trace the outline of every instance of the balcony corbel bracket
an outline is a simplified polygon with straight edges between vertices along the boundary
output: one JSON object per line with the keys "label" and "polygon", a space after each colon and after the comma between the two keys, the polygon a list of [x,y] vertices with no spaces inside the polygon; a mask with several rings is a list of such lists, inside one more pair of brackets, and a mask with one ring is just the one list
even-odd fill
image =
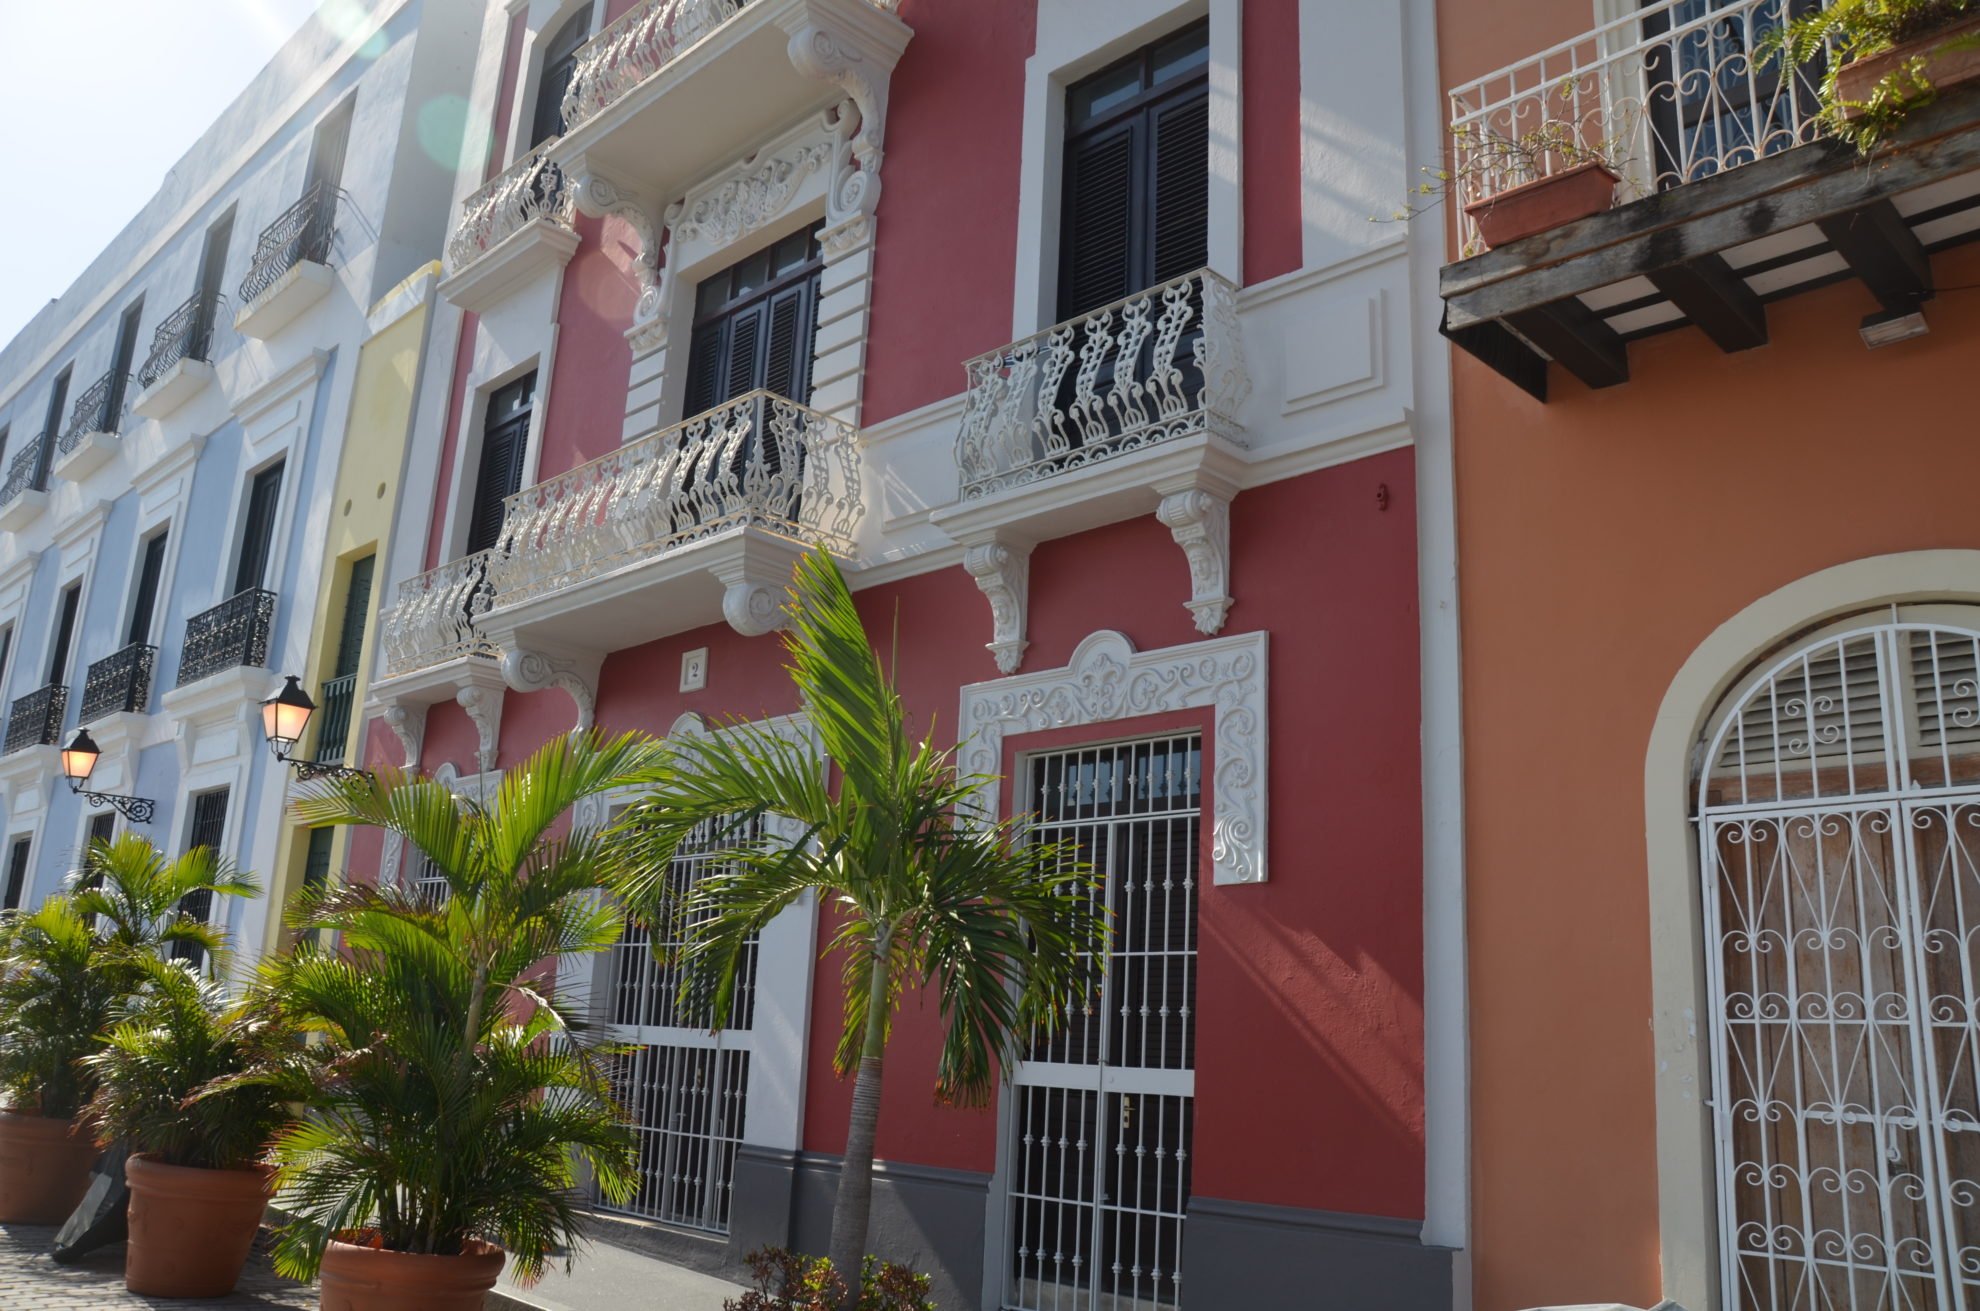
{"label": "balcony corbel bracket", "polygon": [[[501,716],[505,696],[501,689],[476,684],[460,688],[454,698],[475,726],[478,740],[475,762],[477,772],[485,773],[495,768],[499,739]],[[585,703],[580,701],[581,716],[588,720],[590,712],[582,710]]]}
{"label": "balcony corbel bracket", "polygon": [[1182,548],[1189,568],[1192,594],[1187,604],[1199,632],[1209,636],[1221,631],[1233,600],[1229,593],[1229,497],[1197,486],[1165,494],[1157,509],[1157,518],[1169,528],[1177,545]]}
{"label": "balcony corbel bracket", "polygon": [[992,641],[986,644],[1002,674],[1013,674],[1019,669],[1028,643],[1027,637],[1029,561],[1032,548],[1028,542],[992,539],[966,545],[963,564],[990,603],[992,618]]}
{"label": "balcony corbel bracket", "polygon": [[426,706],[395,703],[386,707],[383,714],[384,721],[400,743],[404,756],[404,769],[411,771],[419,766],[427,715]]}
{"label": "balcony corbel bracket", "polygon": [[595,688],[602,657],[595,655],[582,658],[553,656],[538,650],[510,647],[503,656],[502,671],[505,683],[512,691],[533,692],[555,687],[567,693],[575,704],[577,715],[573,732],[586,733],[593,726],[595,710]]}
{"label": "balcony corbel bracket", "polygon": [[814,18],[791,31],[788,47],[789,60],[801,75],[830,82],[843,90],[849,99],[833,111],[834,167],[827,193],[827,223],[823,243],[831,256],[859,248],[870,238],[870,226],[880,198],[884,132],[891,68],[899,50],[888,50],[881,43],[821,24]]}
{"label": "balcony corbel bracket", "polygon": [[746,558],[710,571],[724,587],[722,606],[724,618],[735,631],[746,637],[764,636],[783,627],[788,619],[782,600],[790,578],[788,565],[775,572],[763,569]]}
{"label": "balcony corbel bracket", "polygon": [[[585,169],[581,160],[572,164],[574,178],[574,203],[578,211],[591,218],[617,217],[633,229],[639,248],[632,271],[640,288],[628,336],[645,340],[666,337],[665,288],[662,277],[661,252],[662,225],[656,224],[649,204],[608,178]],[[677,206],[666,211],[670,221],[675,215]]]}

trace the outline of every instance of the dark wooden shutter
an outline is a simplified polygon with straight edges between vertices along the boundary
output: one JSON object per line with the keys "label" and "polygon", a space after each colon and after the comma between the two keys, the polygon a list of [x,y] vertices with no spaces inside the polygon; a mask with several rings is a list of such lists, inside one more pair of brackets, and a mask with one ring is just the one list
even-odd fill
{"label": "dark wooden shutter", "polygon": [[62,430],[72,371],[65,367],[56,377],[51,395],[46,424],[37,459],[33,487],[38,490],[45,490],[56,442]]}
{"label": "dark wooden shutter", "polygon": [[207,230],[199,271],[198,290],[200,307],[187,352],[189,358],[205,361],[210,354],[211,336],[216,318],[216,308],[221,298],[235,214],[230,209]]}
{"label": "dark wooden shutter", "polygon": [[272,546],[284,468],[284,462],[278,462],[255,475],[250,488],[234,585],[234,594],[263,587]]}
{"label": "dark wooden shutter", "polygon": [[47,679],[48,686],[65,683],[79,605],[81,584],[76,583],[63,590],[60,601],[60,611],[52,647]]}
{"label": "dark wooden shutter", "polygon": [[816,332],[816,304],[819,278],[815,276],[778,293],[768,302],[764,359],[759,381],[753,384],[801,404],[809,403],[812,366]]}
{"label": "dark wooden shutter", "polygon": [[691,337],[688,371],[688,390],[684,405],[684,415],[691,417],[706,412],[721,403],[727,370],[725,344],[728,324],[725,319],[698,326]]}
{"label": "dark wooden shutter", "polygon": [[536,375],[532,373],[496,392],[490,399],[470,516],[466,553],[470,554],[493,547],[500,539],[506,498],[520,490],[532,411]]}
{"label": "dark wooden shutter", "polygon": [[1157,111],[1154,121],[1152,283],[1159,283],[1206,266],[1208,259],[1208,99],[1206,94]]}
{"label": "dark wooden shutter", "polygon": [[361,659],[364,631],[373,584],[375,554],[354,561],[350,572],[340,630],[334,677],[343,678],[357,673]]}
{"label": "dark wooden shutter", "polygon": [[31,852],[31,838],[23,836],[15,839],[10,849],[4,903],[0,909],[11,910],[20,908],[25,889]]}
{"label": "dark wooden shutter", "polygon": [[557,31],[546,46],[532,120],[531,148],[563,133],[562,104],[574,74],[578,49],[583,45],[589,32],[590,8],[586,6]]}
{"label": "dark wooden shutter", "polygon": [[707,279],[697,289],[697,319],[690,342],[684,413],[691,418],[756,389],[765,389],[801,403],[809,403],[822,263],[814,228],[790,236]]}
{"label": "dark wooden shutter", "polygon": [[118,431],[124,406],[125,391],[133,364],[144,300],[140,297],[126,309],[120,320],[112,368],[113,381],[102,418],[107,431]]}
{"label": "dark wooden shutter", "polygon": [[[218,856],[223,852],[225,822],[230,793],[228,788],[224,787],[194,796],[187,850],[207,847]],[[177,910],[203,923],[210,922],[213,896],[209,890],[199,890],[181,899]],[[175,943],[171,953],[172,959],[198,962],[204,958],[204,951],[193,944]]]}
{"label": "dark wooden shutter", "polygon": [[145,541],[140,567],[139,580],[126,639],[128,645],[149,643],[158,591],[161,583],[168,531],[160,531]]}
{"label": "dark wooden shutter", "polygon": [[1104,135],[1069,146],[1064,190],[1060,319],[1072,319],[1138,290],[1139,237],[1136,202],[1142,123],[1132,118]]}
{"label": "dark wooden shutter", "polygon": [[4,690],[6,677],[9,672],[9,664],[11,656],[11,647],[14,636],[14,627],[10,625],[0,630],[0,690]]}

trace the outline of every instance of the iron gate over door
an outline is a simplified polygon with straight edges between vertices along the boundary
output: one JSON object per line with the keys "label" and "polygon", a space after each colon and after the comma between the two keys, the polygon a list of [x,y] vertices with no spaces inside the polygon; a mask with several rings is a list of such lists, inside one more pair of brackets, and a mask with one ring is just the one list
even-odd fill
{"label": "iron gate over door", "polygon": [[1040,840],[1073,843],[1101,878],[1113,922],[1112,950],[1084,1005],[1052,1036],[1038,1038],[1013,1073],[1006,1168],[1009,1201],[1003,1306],[1014,1311],[1144,1311],[1181,1306],[1181,1232],[1189,1193],[1193,1126],[1195,979],[1202,784],[1200,735],[1192,734],[1050,753],[1029,760],[1026,802]]}
{"label": "iron gate over door", "polygon": [[1980,632],[1927,624],[1891,623],[1820,640],[1771,667],[1726,714],[1703,759],[1699,815],[1714,1071],[1714,1117],[1725,1306],[1743,1311],[1906,1311],[1980,1304],[1980,831]]}

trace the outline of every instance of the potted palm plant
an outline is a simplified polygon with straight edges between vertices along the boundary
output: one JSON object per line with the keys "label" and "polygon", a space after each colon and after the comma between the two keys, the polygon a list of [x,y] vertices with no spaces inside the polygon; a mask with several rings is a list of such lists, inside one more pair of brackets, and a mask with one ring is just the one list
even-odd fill
{"label": "potted palm plant", "polygon": [[1821,59],[1826,65],[1822,90],[1822,118],[1827,129],[1868,154],[1912,113],[1944,89],[1980,76],[1980,0],[1832,0],[1773,33],[1762,55],[1783,51],[1789,64],[1805,65]]}
{"label": "potted palm plant", "polygon": [[[865,632],[844,578],[828,554],[811,553],[797,564],[785,637],[791,676],[840,782],[834,792],[808,750],[764,726],[741,723],[672,743],[668,765],[619,823],[635,857],[623,865],[622,899],[649,922],[676,917],[689,931],[687,987],[711,999],[716,1027],[726,1024],[751,937],[797,899],[814,892],[834,906],[841,920],[831,948],[843,962],[844,1022],[834,1064],[856,1081],[827,1255],[849,1307],[865,1262],[883,1062],[894,1013],[910,991],[934,992],[945,1029],[935,1091],[939,1100],[962,1105],[985,1104],[999,1074],[1037,1033],[1050,1030],[1090,988],[1090,960],[1104,953],[1108,931],[1089,871],[1067,847],[1027,841],[1017,822],[972,818],[987,779],[957,775],[951,752],[910,734],[901,700]],[[665,871],[683,841],[712,832],[726,835],[709,854],[718,867],[680,903]],[[792,821],[773,830],[753,822],[767,814]]]}
{"label": "potted palm plant", "polygon": [[272,1172],[261,1160],[274,1136],[292,1120],[287,1099],[306,1088],[309,1051],[265,991],[253,990],[239,1003],[180,963],[153,960],[145,987],[124,1003],[100,1050],[83,1061],[98,1083],[86,1113],[105,1144],[122,1139],[132,1148],[125,1167],[131,1193],[125,1281],[131,1293],[161,1297],[220,1297],[233,1290],[248,1258],[270,1195]]}
{"label": "potted palm plant", "polygon": [[185,910],[189,898],[253,894],[256,885],[204,847],[169,862],[141,837],[129,836],[92,847],[82,869],[70,877],[71,892],[51,898],[34,912],[0,915],[0,1117],[0,1223],[58,1224],[74,1210],[86,1190],[98,1147],[76,1120],[95,1089],[97,1075],[83,1059],[98,1049],[117,1006],[144,982],[148,964],[175,947],[212,953],[220,948],[220,931]]}
{"label": "potted palm plant", "polygon": [[[376,825],[417,848],[447,885],[444,898],[400,887],[345,886],[305,894],[290,918],[295,928],[322,932],[266,968],[271,994],[324,1047],[305,1117],[278,1137],[272,1151],[286,1222],[276,1237],[276,1266],[294,1278],[320,1277],[323,1311],[477,1310],[509,1257],[525,1282],[539,1274],[552,1252],[582,1241],[577,1169],[582,1162],[606,1198],[624,1200],[636,1184],[637,1142],[613,1101],[602,1052],[567,1005],[543,963],[607,950],[621,937],[623,916],[598,889],[620,877],[620,850],[587,824],[559,831],[574,804],[652,772],[658,753],[649,740],[591,735],[555,739],[508,773],[487,803],[459,799],[442,783],[393,773],[318,782],[295,809],[304,824]],[[317,944],[332,933],[342,941],[335,950]]]}

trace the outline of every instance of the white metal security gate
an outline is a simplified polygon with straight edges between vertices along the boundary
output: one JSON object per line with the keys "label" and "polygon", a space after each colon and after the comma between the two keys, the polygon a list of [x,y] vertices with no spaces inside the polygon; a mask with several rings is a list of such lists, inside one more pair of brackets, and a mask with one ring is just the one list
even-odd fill
{"label": "white metal security gate", "polygon": [[1980,636],[1968,629],[1895,622],[1818,641],[1769,669],[1728,712],[1703,759],[1699,814],[1714,1071],[1713,1098],[1725,1306],[1740,1311],[1905,1311],[1980,1305],[1980,818]]}
{"label": "white metal security gate", "polygon": [[1112,951],[1085,1004],[1057,1034],[1039,1039],[1013,1073],[1006,1159],[1008,1202],[1003,1306],[1014,1311],[1137,1311],[1180,1306],[1181,1231],[1189,1192],[1193,1123],[1195,994],[1202,760],[1200,734],[1190,734],[1043,754],[1028,762],[1027,801],[1040,840],[1073,842],[1100,875],[1114,926]]}
{"label": "white metal security gate", "polygon": [[[606,999],[610,1036],[631,1049],[616,1060],[616,1092],[639,1136],[639,1184],[632,1198],[616,1209],[670,1224],[727,1233],[735,1162],[745,1125],[757,973],[757,944],[752,938],[741,963],[728,1027],[715,1033],[709,999],[682,995],[683,968],[673,953],[689,939],[686,920],[660,926],[657,942],[650,926],[630,920],[610,962]],[[714,852],[760,836],[760,824],[743,833],[703,828],[682,845],[668,872],[674,897],[684,900],[698,880],[717,869]]]}

